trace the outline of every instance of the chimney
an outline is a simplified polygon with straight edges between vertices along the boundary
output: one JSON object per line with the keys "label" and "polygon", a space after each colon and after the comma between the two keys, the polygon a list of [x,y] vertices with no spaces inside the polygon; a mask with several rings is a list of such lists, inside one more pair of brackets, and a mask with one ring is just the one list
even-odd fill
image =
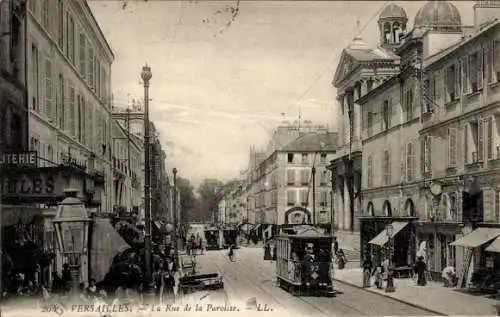
{"label": "chimney", "polygon": [[477,32],[481,29],[486,25],[496,19],[500,19],[500,0],[477,0],[473,7],[474,11],[474,26]]}

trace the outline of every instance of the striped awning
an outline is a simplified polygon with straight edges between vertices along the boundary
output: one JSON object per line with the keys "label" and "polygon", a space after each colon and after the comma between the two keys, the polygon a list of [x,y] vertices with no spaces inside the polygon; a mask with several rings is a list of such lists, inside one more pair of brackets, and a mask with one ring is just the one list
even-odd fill
{"label": "striped awning", "polygon": [[92,231],[90,252],[91,256],[91,267],[92,277],[97,281],[101,281],[109,269],[116,255],[124,251],[130,247],[119,234],[112,225],[109,218],[95,218]]}
{"label": "striped awning", "polygon": [[449,244],[455,246],[461,246],[466,247],[475,248],[484,244],[500,236],[500,228],[477,228],[477,229],[468,234],[461,238]]}
{"label": "striped awning", "polygon": [[[381,246],[383,246],[389,241],[389,237],[387,231],[387,225],[386,228],[381,232],[374,238],[368,243]],[[393,237],[405,227],[410,222],[402,222],[394,221],[396,222],[392,222],[393,231],[392,236]]]}

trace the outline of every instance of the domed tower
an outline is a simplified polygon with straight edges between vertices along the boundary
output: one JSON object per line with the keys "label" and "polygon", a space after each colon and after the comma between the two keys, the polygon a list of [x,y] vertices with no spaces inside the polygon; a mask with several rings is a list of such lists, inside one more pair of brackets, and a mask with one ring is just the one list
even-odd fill
{"label": "domed tower", "polygon": [[408,20],[405,10],[401,7],[393,3],[386,6],[379,16],[378,23],[380,31],[380,45],[384,48],[392,50],[398,46],[401,42],[401,36],[405,33],[406,29],[406,25]]}
{"label": "domed tower", "polygon": [[424,28],[442,32],[461,32],[461,15],[457,8],[451,3],[447,1],[428,1],[416,14],[414,22],[414,28]]}

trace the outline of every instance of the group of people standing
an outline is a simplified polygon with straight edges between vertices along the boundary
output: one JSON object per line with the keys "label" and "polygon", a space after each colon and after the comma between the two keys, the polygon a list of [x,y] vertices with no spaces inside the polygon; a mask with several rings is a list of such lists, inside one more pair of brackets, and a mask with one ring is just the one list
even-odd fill
{"label": "group of people standing", "polygon": [[[385,253],[383,255],[383,259],[379,264],[374,260],[375,256],[368,253],[365,256],[363,263],[363,287],[367,288],[372,286],[371,285],[372,278],[377,289],[382,289],[387,281],[389,276],[390,270],[394,270],[390,266],[389,255]],[[427,266],[424,256],[418,255],[415,263],[413,266],[412,270],[416,279],[416,284],[419,286],[425,286],[427,283],[427,276],[426,278]]]}

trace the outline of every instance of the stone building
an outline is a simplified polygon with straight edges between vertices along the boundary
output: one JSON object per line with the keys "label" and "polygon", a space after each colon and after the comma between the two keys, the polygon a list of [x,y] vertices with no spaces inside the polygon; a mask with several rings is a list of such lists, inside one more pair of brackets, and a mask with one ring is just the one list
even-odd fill
{"label": "stone building", "polygon": [[23,1],[15,0],[17,1],[4,1],[0,2],[0,86],[0,153],[11,152],[22,152],[28,150],[28,115],[26,99],[25,52],[24,37],[25,23],[25,13]]}
{"label": "stone building", "polygon": [[44,167],[56,166],[60,164],[80,167],[83,176],[71,176],[66,186],[74,187],[80,191],[80,196],[88,202],[88,206],[99,212],[112,212],[111,113],[111,81],[111,65],[115,57],[86,1],[28,0],[27,5],[26,21],[27,33],[27,80],[29,115],[30,150],[37,151],[39,166]]}
{"label": "stone building", "polygon": [[[362,135],[362,120],[367,119],[362,117],[361,105],[355,101],[399,72],[399,58],[393,51],[400,41],[400,35],[406,28],[407,17],[405,11],[391,3],[381,13],[378,20],[381,42],[379,46],[375,48],[369,47],[358,34],[349,45],[342,52],[332,83],[337,90],[338,112],[336,116],[339,135],[339,148],[329,167],[334,176],[332,183],[334,195],[334,200],[336,236],[343,249],[359,252],[360,244],[360,230],[358,218],[362,213],[361,177],[362,171],[362,154],[363,150]],[[394,115],[386,112],[386,117]]]}
{"label": "stone building", "polygon": [[[463,27],[460,14],[453,4],[446,1],[429,1],[416,14],[412,29],[402,34],[398,45],[391,47],[400,60],[398,73],[354,102],[361,107],[363,120],[362,135],[363,142],[362,212],[359,217],[361,228],[361,249],[379,251],[387,242],[386,225],[392,222],[395,234],[393,259],[396,266],[411,264],[419,251],[424,253],[430,272],[438,280],[445,266],[456,266],[461,281],[467,279],[469,269],[487,265],[497,267],[499,262],[495,253],[500,251],[491,241],[500,234],[499,229],[493,229],[499,221],[498,216],[500,191],[496,187],[496,107],[499,98],[495,89],[497,81],[496,75],[497,53],[495,47],[499,37],[498,23],[492,19],[500,16],[500,1],[477,1],[474,6],[475,23],[473,27]],[[401,8],[392,12],[405,12]]]}
{"label": "stone building", "polygon": [[[258,236],[264,239],[270,238],[282,228],[296,224],[314,224],[330,229],[330,222],[331,203],[329,183],[330,178],[326,166],[337,150],[337,134],[328,132],[323,133],[300,133],[296,139],[285,145],[276,149],[259,164],[256,170],[256,178],[251,186],[255,189],[253,194],[255,213],[255,230]],[[315,170],[315,182],[313,186],[313,166]],[[313,191],[317,195],[313,199]]]}

